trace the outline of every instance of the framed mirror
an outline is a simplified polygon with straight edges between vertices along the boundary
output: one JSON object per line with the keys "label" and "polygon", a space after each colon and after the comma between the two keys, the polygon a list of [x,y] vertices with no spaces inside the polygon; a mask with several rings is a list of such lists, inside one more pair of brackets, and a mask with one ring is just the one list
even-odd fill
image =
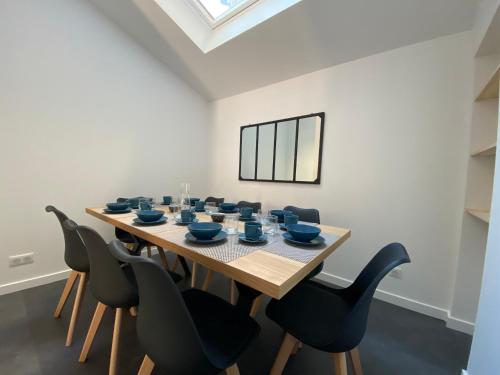
{"label": "framed mirror", "polygon": [[307,115],[244,126],[240,127],[240,151],[239,180],[250,181],[258,181],[319,184],[321,175],[322,148],[325,112]]}

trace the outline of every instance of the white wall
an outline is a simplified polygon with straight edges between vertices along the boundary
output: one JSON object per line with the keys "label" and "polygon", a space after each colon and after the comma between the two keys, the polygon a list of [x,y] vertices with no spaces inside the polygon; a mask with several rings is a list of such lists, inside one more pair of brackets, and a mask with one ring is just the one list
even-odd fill
{"label": "white wall", "polygon": [[[84,207],[100,205],[118,196],[176,194],[183,179],[190,181],[195,194],[204,193],[207,180],[207,124],[208,103],[105,18],[88,2],[81,0],[17,0],[0,2],[0,45],[2,58],[0,68],[0,126],[2,145],[0,149],[0,193],[1,199],[0,222],[0,293],[53,279],[57,276],[19,285],[4,285],[21,280],[57,272],[67,268],[63,260],[63,246],[61,230],[53,214],[44,213],[45,204],[53,204],[81,223],[87,223],[110,235],[110,228],[85,214]],[[8,269],[7,260],[9,255],[34,251],[36,263]]]}
{"label": "white wall", "polygon": [[[262,201],[265,210],[290,204],[320,208],[322,223],[352,228],[352,238],[327,260],[324,277],[334,282],[345,283],[353,279],[376,251],[389,242],[398,241],[406,245],[413,263],[404,266],[402,279],[386,278],[380,288],[387,293],[378,294],[388,300],[445,319],[451,303],[452,287],[457,260],[464,200],[468,137],[472,68],[472,38],[470,33],[461,33],[383,53],[288,80],[213,103],[213,141],[211,191],[217,196],[225,196],[227,201],[243,199]],[[319,186],[245,182],[238,181],[239,126],[322,111],[326,112],[322,181]]]}

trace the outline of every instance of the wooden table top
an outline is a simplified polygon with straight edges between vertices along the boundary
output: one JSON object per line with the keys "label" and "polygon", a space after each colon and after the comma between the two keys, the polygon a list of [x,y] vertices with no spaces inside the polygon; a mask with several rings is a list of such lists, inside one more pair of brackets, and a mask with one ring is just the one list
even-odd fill
{"label": "wooden table top", "polygon": [[[183,256],[207,268],[220,273],[274,298],[280,299],[291,289],[343,243],[350,237],[350,230],[326,225],[319,225],[323,233],[329,233],[338,236],[337,240],[327,246],[313,259],[307,263],[301,262],[266,251],[257,250],[226,263],[190,249],[178,241],[172,242],[172,232],[187,232],[187,227],[175,225],[139,226],[134,225],[132,220],[136,217],[134,212],[123,214],[104,214],[103,207],[98,208],[86,208],[87,213],[114,226],[133,234],[155,245]],[[197,213],[199,221],[212,221],[209,215]],[[164,210],[171,223],[173,215],[168,212],[168,207],[157,208]]]}

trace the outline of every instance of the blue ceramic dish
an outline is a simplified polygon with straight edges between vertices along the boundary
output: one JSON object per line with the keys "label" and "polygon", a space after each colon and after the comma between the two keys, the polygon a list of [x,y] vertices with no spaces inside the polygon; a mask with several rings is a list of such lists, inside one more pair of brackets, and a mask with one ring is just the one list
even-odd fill
{"label": "blue ceramic dish", "polygon": [[190,205],[193,206],[194,206],[197,201],[200,201],[200,198],[190,198]]}
{"label": "blue ceramic dish", "polygon": [[133,222],[138,225],[150,226],[159,225],[163,224],[167,222],[167,217],[164,217],[164,216],[159,219],[154,221],[144,221],[139,218],[135,218],[134,217]]}
{"label": "blue ceramic dish", "polygon": [[302,242],[309,242],[319,236],[321,229],[317,227],[309,225],[303,224],[292,224],[286,226],[287,232],[291,235],[294,240]]}
{"label": "blue ceramic dish", "polygon": [[241,240],[243,242],[251,244],[262,244],[267,242],[267,234],[262,234],[259,238],[255,239],[250,239],[246,237],[244,233],[243,233],[239,235],[239,240]]}
{"label": "blue ceramic dish", "polygon": [[199,220],[196,218],[195,218],[191,221],[183,222],[180,217],[174,219],[176,223],[177,224],[182,226],[186,226],[193,223],[197,223]]}
{"label": "blue ceramic dish", "polygon": [[290,213],[291,213],[291,211],[275,209],[271,210],[270,209],[269,213],[274,216],[277,216],[278,220],[279,223],[283,223],[285,214]]}
{"label": "blue ceramic dish", "polygon": [[200,223],[193,223],[188,225],[188,229],[191,234],[195,237],[200,240],[208,240],[214,238],[222,229],[222,225],[218,223],[210,222],[202,222]]}
{"label": "blue ceramic dish", "polygon": [[138,212],[137,210],[137,215],[141,221],[146,222],[152,222],[160,220],[163,216],[164,215],[164,211],[156,210],[139,210]]}
{"label": "blue ceramic dish", "polygon": [[237,205],[234,203],[220,203],[219,206],[220,209],[224,211],[233,211],[235,210]]}
{"label": "blue ceramic dish", "polygon": [[131,208],[129,208],[122,210],[110,210],[106,208],[102,211],[107,214],[119,214],[130,213],[132,211]]}
{"label": "blue ceramic dish", "polygon": [[107,203],[106,205],[108,209],[108,210],[115,211],[120,211],[127,210],[129,207],[129,203],[127,202],[122,202],[118,203],[114,202],[115,203]]}
{"label": "blue ceramic dish", "polygon": [[227,233],[224,231],[220,231],[217,235],[210,239],[206,240],[202,240],[197,238],[190,233],[189,232],[185,234],[185,237],[188,241],[199,244],[211,244],[223,241],[227,238]]}
{"label": "blue ceramic dish", "polygon": [[325,243],[325,239],[321,236],[320,235],[316,237],[312,240],[307,242],[295,240],[289,233],[286,232],[282,234],[282,237],[288,242],[292,244],[297,245],[301,247],[303,246],[310,247],[315,247],[319,245],[323,245]]}

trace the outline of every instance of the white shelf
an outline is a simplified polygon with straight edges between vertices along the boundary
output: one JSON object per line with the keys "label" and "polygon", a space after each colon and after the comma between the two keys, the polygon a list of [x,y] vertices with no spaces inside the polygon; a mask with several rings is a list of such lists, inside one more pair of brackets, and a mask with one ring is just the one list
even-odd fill
{"label": "white shelf", "polygon": [[467,208],[466,210],[469,214],[486,223],[489,223],[490,219],[490,212],[489,210],[477,209]]}
{"label": "white shelf", "polygon": [[493,144],[478,150],[472,153],[471,156],[475,157],[478,156],[489,156],[496,155],[496,143]]}
{"label": "white shelf", "polygon": [[475,101],[479,101],[492,99],[499,98],[499,93],[500,71],[500,66],[498,66],[493,74],[480,92]]}

